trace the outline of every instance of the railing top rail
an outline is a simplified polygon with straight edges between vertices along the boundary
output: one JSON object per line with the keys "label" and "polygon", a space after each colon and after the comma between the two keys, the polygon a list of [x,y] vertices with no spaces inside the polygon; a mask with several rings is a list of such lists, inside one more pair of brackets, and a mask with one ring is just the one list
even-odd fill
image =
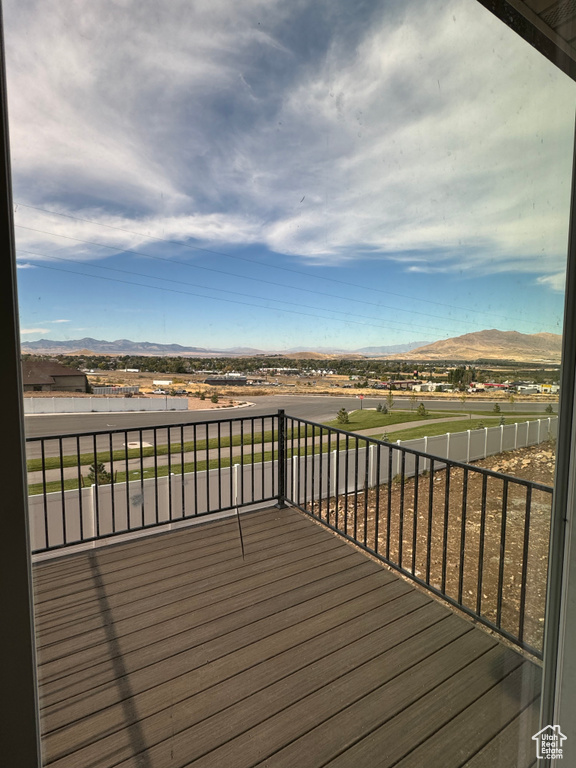
{"label": "railing top rail", "polygon": [[375,445],[389,446],[399,451],[433,461],[437,463],[464,469],[488,476],[497,478],[540,491],[553,494],[553,487],[527,480],[522,478],[518,478],[491,470],[456,460],[445,458],[395,443],[388,442],[368,436],[329,426],[298,417],[287,415],[288,419],[312,426],[321,428],[326,431],[354,437]]}
{"label": "railing top rail", "polygon": [[187,428],[221,423],[249,421],[259,421],[272,418],[278,418],[279,415],[277,411],[268,414],[239,416],[216,419],[208,419],[200,421],[155,424],[144,426],[134,426],[128,425],[122,428],[99,430],[91,430],[83,432],[77,432],[52,434],[37,436],[26,436],[26,442],[34,442],[44,440],[91,437],[101,435],[108,435],[141,432],[156,430]]}

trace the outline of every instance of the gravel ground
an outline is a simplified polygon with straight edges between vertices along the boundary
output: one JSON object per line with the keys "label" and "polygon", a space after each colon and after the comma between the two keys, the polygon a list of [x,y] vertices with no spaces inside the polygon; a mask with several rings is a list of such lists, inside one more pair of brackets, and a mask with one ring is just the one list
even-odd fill
{"label": "gravel ground", "polygon": [[[536,648],[541,649],[545,598],[551,499],[551,494],[535,490],[531,491],[530,516],[526,516],[527,486],[452,467],[449,474],[443,470],[422,474],[416,482],[408,478],[403,485],[398,477],[388,485],[357,494],[322,502],[321,509],[315,503],[313,511],[372,548],[376,547],[381,554],[472,610],[480,609],[481,615],[516,636],[523,632],[524,641]],[[552,442],[499,455],[477,462],[472,465],[549,486],[553,485],[555,446]],[[524,614],[523,628],[519,617]]]}

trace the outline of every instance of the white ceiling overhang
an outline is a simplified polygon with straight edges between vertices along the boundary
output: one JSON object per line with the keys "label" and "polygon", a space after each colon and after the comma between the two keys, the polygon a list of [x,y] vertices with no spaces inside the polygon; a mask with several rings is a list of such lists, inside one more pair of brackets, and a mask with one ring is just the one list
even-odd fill
{"label": "white ceiling overhang", "polygon": [[576,0],[477,0],[572,78],[576,80]]}

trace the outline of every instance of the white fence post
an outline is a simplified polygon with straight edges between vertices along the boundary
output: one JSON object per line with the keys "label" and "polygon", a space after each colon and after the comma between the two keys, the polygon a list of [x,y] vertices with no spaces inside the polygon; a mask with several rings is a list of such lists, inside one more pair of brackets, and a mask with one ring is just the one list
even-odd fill
{"label": "white fence post", "polygon": [[518,433],[518,422],[516,422],[515,425],[515,430],[514,447],[515,451],[518,447],[518,443],[517,441]]}
{"label": "white fence post", "polygon": [[485,435],[484,436],[484,458],[487,458],[488,454],[488,427],[485,427],[484,430]]}
{"label": "white fence post", "polygon": [[446,433],[446,458],[450,460],[450,433]]}
{"label": "white fence post", "polygon": [[504,425],[500,425],[500,453],[502,453],[503,449],[503,435]]}
{"label": "white fence post", "polygon": [[467,458],[466,460],[468,464],[470,461],[470,455],[471,435],[471,431],[469,428],[467,431]]}
{"label": "white fence post", "polygon": [[337,449],[332,450],[332,472],[333,494],[336,497],[338,494],[338,490],[336,486],[337,461]]}
{"label": "white fence post", "polygon": [[233,483],[232,486],[232,506],[237,508],[238,502],[238,475],[239,463],[235,463],[232,468],[233,475],[232,476]]}
{"label": "white fence post", "polygon": [[[95,495],[96,493],[96,484],[91,484],[89,498],[90,500],[86,524],[84,528],[85,538],[90,539],[90,538],[95,539],[96,534],[96,523],[95,519],[96,501]],[[90,546],[95,547],[96,543],[94,540]]]}
{"label": "white fence post", "polygon": [[538,430],[537,441],[539,445],[541,441],[541,419],[538,419]]}
{"label": "white fence post", "polygon": [[[428,453],[428,436],[424,436],[424,453]],[[427,471],[428,469],[428,464],[429,460],[425,458],[424,463],[423,471]]]}
{"label": "white fence post", "polygon": [[[397,452],[396,471],[395,476],[400,475],[400,467],[401,455],[401,451],[398,450]],[[401,446],[401,440],[397,440],[396,442],[398,446]]]}
{"label": "white fence post", "polygon": [[299,505],[301,499],[296,499],[296,494],[298,466],[299,456],[296,455],[292,457],[292,499],[296,501]]}
{"label": "white fence post", "polygon": [[376,483],[375,480],[375,467],[374,454],[376,447],[374,444],[369,444],[369,462],[368,471],[369,483],[369,487],[375,487]]}

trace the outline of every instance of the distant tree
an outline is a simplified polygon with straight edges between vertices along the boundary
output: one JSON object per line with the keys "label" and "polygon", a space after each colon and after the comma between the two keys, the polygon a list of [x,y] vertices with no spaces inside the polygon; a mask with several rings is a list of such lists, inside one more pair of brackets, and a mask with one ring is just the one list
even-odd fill
{"label": "distant tree", "polygon": [[386,399],[387,410],[390,414],[394,405],[394,398],[391,390],[390,389],[386,397]]}
{"label": "distant tree", "polygon": [[346,409],[343,407],[338,411],[337,416],[337,422],[340,424],[348,424],[349,422],[349,415]]}
{"label": "distant tree", "polygon": [[545,410],[546,413],[550,414],[554,413],[552,404],[548,404]]}
{"label": "distant tree", "polygon": [[211,396],[210,400],[211,400],[212,403],[218,403],[219,399],[218,395],[215,391]]}
{"label": "distant tree", "polygon": [[112,477],[110,473],[106,470],[103,462],[97,462],[97,463],[90,465],[87,477],[88,482],[92,485],[97,483],[99,485],[107,484],[111,483]]}
{"label": "distant tree", "polygon": [[504,415],[501,415],[499,424],[501,425],[499,426],[503,426],[507,423],[506,422]]}
{"label": "distant tree", "polygon": [[203,390],[202,392],[200,392],[199,398],[202,402],[203,401],[206,399],[206,394]]}
{"label": "distant tree", "polygon": [[420,403],[416,411],[416,412],[418,416],[423,418],[427,417],[428,413],[423,403]]}
{"label": "distant tree", "polygon": [[501,411],[500,407],[498,403],[495,403],[493,408],[493,412],[496,413],[500,413]]}
{"label": "distant tree", "polygon": [[410,403],[410,410],[413,411],[416,403],[417,397],[416,393],[412,392],[409,397]]}

